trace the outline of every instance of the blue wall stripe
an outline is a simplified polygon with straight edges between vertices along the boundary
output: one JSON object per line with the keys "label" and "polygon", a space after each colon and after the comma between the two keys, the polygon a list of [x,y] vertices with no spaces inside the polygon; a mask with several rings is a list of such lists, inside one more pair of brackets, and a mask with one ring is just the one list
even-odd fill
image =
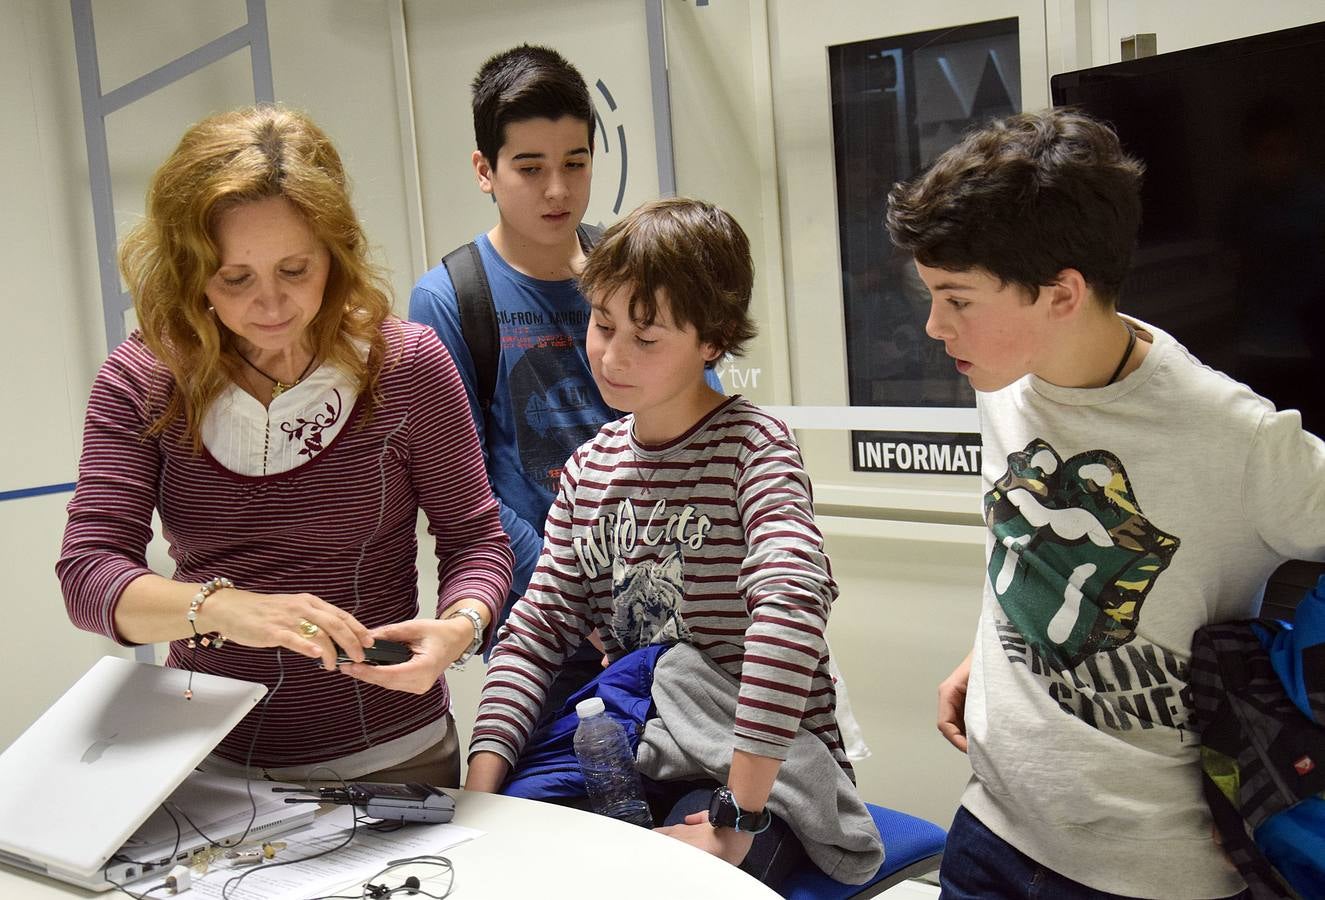
{"label": "blue wall stripe", "polygon": [[67,483],[46,485],[7,491],[0,491],[0,501],[12,500],[35,496],[74,491],[75,482]]}

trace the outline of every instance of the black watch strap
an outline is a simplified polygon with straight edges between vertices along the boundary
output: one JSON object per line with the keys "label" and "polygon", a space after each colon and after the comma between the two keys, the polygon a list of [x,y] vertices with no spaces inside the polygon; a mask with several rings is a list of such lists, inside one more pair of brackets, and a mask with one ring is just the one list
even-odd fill
{"label": "black watch strap", "polygon": [[744,833],[758,834],[768,829],[772,821],[772,812],[767,808],[757,812],[742,810],[737,803],[730,789],[725,785],[715,790],[710,801],[709,812],[709,822],[714,828],[725,827]]}

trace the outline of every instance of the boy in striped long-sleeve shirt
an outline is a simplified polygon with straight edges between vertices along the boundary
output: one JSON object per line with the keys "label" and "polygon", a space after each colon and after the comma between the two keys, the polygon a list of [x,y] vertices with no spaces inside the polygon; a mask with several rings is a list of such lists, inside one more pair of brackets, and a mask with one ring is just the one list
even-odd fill
{"label": "boy in striped long-sleeve shirt", "polygon": [[[826,621],[837,590],[813,515],[810,487],[795,441],[783,424],[740,397],[725,397],[706,386],[705,372],[724,352],[736,353],[755,333],[747,312],[754,276],[747,237],[728,213],[700,201],[677,199],[647,203],[608,230],[589,258],[580,282],[593,307],[587,342],[592,374],[609,404],[630,414],[607,424],[568,461],[547,524],[543,550],[528,592],[515,606],[491,661],[471,742],[467,789],[496,791],[519,756],[543,710],[547,689],[565,659],[593,632],[612,660],[649,643],[688,642],[740,682],[731,738],[732,758],[726,786],[744,822],[759,822],[780,765],[800,727],[816,735],[846,772],[850,772],[834,716],[834,690],[827,666]],[[714,827],[702,811],[667,832],[739,865],[749,854],[754,836],[743,828]]]}

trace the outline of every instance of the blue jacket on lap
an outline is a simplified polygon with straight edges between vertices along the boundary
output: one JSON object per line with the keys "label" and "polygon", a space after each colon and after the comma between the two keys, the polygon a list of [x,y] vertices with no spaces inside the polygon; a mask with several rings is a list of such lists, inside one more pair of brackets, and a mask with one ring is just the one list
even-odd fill
{"label": "blue jacket on lap", "polygon": [[583,797],[588,793],[573,748],[573,736],[580,721],[574,707],[581,700],[593,696],[603,698],[606,714],[624,726],[632,753],[636,752],[645,722],[657,713],[651,695],[654,669],[658,659],[671,645],[650,645],[627,654],[605,669],[598,677],[570,696],[559,710],[534,732],[500,793],[529,799],[544,800]]}

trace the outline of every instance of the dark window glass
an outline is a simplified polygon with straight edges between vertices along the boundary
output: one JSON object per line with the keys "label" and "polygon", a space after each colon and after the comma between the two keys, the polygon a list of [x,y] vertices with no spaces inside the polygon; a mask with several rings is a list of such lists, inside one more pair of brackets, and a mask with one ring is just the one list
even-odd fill
{"label": "dark window glass", "polygon": [[1017,18],[833,46],[829,54],[850,404],[856,406],[973,407],[975,397],[966,379],[958,374],[940,344],[924,334],[930,299],[906,255],[892,247],[884,223],[887,193],[894,183],[919,173],[973,125],[1021,110],[1021,96]]}

